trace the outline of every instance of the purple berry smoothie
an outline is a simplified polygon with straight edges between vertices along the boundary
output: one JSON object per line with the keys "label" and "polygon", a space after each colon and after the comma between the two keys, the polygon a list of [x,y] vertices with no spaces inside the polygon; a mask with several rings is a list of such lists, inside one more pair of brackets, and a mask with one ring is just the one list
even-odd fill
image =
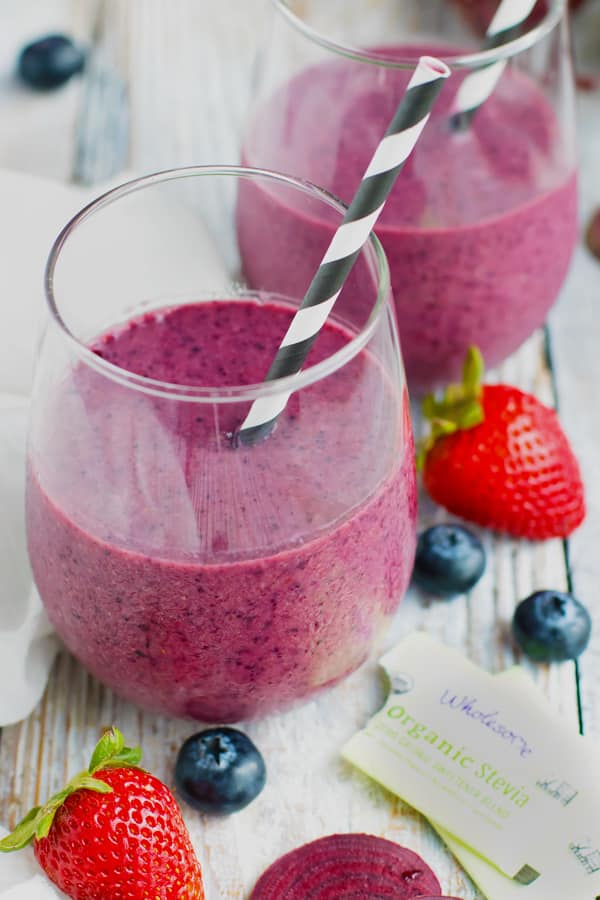
{"label": "purple berry smoothie", "polygon": [[[227,436],[242,421],[249,404],[181,402],[131,389],[79,362],[62,383],[45,418],[51,439],[33,435],[45,452],[30,451],[27,510],[29,551],[35,579],[53,625],[71,650],[92,673],[126,698],[152,710],[208,721],[232,721],[278,710],[339,680],[365,660],[378,634],[393,614],[409,581],[415,545],[416,488],[406,395],[395,389],[370,351],[363,350],[341,368],[293,395],[271,438],[254,447],[233,449]],[[247,299],[182,305],[147,314],[100,336],[91,346],[98,355],[130,372],[181,385],[242,385],[260,382],[291,319],[291,308],[278,301]],[[352,338],[343,327],[328,322],[311,351],[309,366],[330,356]]]}
{"label": "purple berry smoothie", "polygon": [[[456,133],[449,128],[449,110],[462,77],[455,73],[446,83],[429,122],[388,201],[376,229],[390,264],[403,355],[410,388],[420,391],[457,378],[468,345],[478,344],[489,367],[507,357],[543,322],[563,283],[577,236],[575,166],[549,101],[533,80],[510,66],[466,132]],[[247,165],[268,167],[309,179],[349,202],[407,84],[409,72],[340,59],[304,70],[259,108],[248,130],[242,158]],[[318,249],[331,225],[319,223],[270,196],[264,186],[245,186],[237,212],[244,268],[249,283],[258,282],[275,291],[294,292],[319,262]],[[272,252],[272,240],[289,247],[295,243],[298,255],[291,261]],[[378,52],[403,56],[419,55],[420,49],[398,47]],[[272,235],[263,254],[256,234]],[[448,48],[437,48],[437,55],[448,55]]]}

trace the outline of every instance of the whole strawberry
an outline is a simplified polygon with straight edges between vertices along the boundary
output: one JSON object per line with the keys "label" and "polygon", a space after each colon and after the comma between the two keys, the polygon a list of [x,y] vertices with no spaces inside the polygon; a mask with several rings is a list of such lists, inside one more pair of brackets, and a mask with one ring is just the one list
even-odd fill
{"label": "whole strawberry", "polygon": [[94,751],[89,768],[72,779],[64,790],[52,797],[44,806],[33,809],[9,836],[0,841],[0,850],[6,852],[22,848],[32,841],[36,858],[49,878],[73,900],[204,900],[201,871],[179,809],[171,792],[160,780],[138,767],[141,757],[140,749],[125,747],[123,737],[116,728],[104,734]]}
{"label": "whole strawberry", "polygon": [[424,486],[433,499],[453,514],[493,530],[535,540],[567,536],[583,521],[585,514],[584,491],[578,464],[555,412],[531,395],[509,385],[482,385],[483,362],[478,351],[473,347],[467,356],[462,385],[450,385],[441,401],[430,395],[423,401],[423,413],[432,423],[432,433],[422,456]]}

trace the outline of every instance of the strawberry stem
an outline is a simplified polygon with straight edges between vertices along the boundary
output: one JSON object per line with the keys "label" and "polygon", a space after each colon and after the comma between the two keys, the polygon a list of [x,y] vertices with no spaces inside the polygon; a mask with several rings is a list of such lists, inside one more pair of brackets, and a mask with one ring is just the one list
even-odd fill
{"label": "strawberry stem", "polygon": [[417,457],[417,467],[422,470],[427,454],[439,438],[461,430],[473,428],[482,422],[484,418],[483,406],[481,401],[483,389],[484,362],[481,354],[477,347],[473,346],[468,349],[463,366],[462,383],[448,385],[440,398],[431,392],[423,398],[421,409],[423,417],[431,423],[430,432],[419,445]]}
{"label": "strawberry stem", "polygon": [[125,747],[123,735],[118,729],[112,728],[103,735],[93,751],[89,767],[70,780],[64,789],[51,797],[43,806],[32,809],[16,827],[13,832],[0,841],[0,852],[10,852],[23,848],[34,839],[39,840],[47,837],[58,810],[69,796],[79,790],[89,790],[99,793],[111,793],[112,789],[108,784],[95,776],[96,772],[104,768],[137,767],[141,759],[141,749]]}

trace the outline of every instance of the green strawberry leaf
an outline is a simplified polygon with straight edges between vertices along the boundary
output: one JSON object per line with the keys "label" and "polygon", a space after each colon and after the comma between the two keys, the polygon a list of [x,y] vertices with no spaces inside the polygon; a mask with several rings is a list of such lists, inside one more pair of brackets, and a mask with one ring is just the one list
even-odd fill
{"label": "green strawberry leaf", "polygon": [[454,433],[458,430],[458,425],[453,421],[441,419],[437,419],[432,422],[432,435],[435,441],[440,437]]}
{"label": "green strawberry leaf", "polygon": [[85,789],[104,794],[111,793],[113,789],[107,783],[93,777],[87,772],[82,772],[71,780],[64,789],[52,796],[41,808],[37,808],[35,817],[33,821],[33,837],[40,840],[48,836],[56,814],[67,798],[78,790]]}
{"label": "green strawberry leaf", "polygon": [[425,438],[419,442],[417,449],[416,465],[417,471],[422,471],[425,463],[426,457],[429,451],[440,437],[451,434],[457,431],[459,427],[456,423],[448,420],[433,418],[431,426],[430,434]]}
{"label": "green strawberry leaf", "polygon": [[101,767],[112,758],[116,756],[123,750],[124,744],[124,739],[122,734],[117,728],[113,727],[103,735],[97,744],[94,750],[90,761],[89,768],[90,773]]}
{"label": "green strawberry leaf", "polygon": [[463,386],[471,395],[476,397],[480,396],[482,388],[482,383],[485,371],[484,361],[481,353],[477,347],[471,346],[467,352],[463,368]]}
{"label": "green strawberry leaf", "polygon": [[114,727],[104,734],[96,746],[91,758],[88,771],[92,774],[103,768],[116,767],[138,766],[141,760],[142,752],[140,747],[132,748],[125,746],[123,736],[119,730]]}
{"label": "green strawberry leaf", "polygon": [[128,748],[130,747],[124,747],[122,751],[117,755],[103,764],[100,768],[138,767],[141,761],[142,755],[142,751],[140,747]]}
{"label": "green strawberry leaf", "polygon": [[9,852],[23,848],[34,839],[40,840],[48,836],[57,812],[69,796],[80,790],[89,790],[102,794],[107,794],[113,791],[112,787],[104,781],[94,776],[95,771],[106,768],[138,766],[141,759],[141,751],[139,747],[132,748],[125,746],[123,735],[118,729],[113,728],[102,736],[93,752],[89,768],[78,774],[60,791],[55,794],[43,805],[33,808],[10,834],[0,841],[0,852]]}
{"label": "green strawberry leaf", "polygon": [[36,840],[41,840],[47,837],[49,833],[58,808],[57,806],[38,818],[35,831],[35,836]]}
{"label": "green strawberry leaf", "polygon": [[110,785],[100,779],[87,775],[83,774],[74,781],[73,786],[73,790],[85,789],[104,794],[112,793],[113,789]]}
{"label": "green strawberry leaf", "polygon": [[42,807],[35,807],[29,812],[9,835],[0,840],[0,852],[9,852],[21,849],[28,845],[34,837],[36,829],[36,821]]}
{"label": "green strawberry leaf", "polygon": [[484,421],[484,414],[482,404],[475,400],[471,400],[463,404],[460,414],[460,418],[457,424],[459,429],[469,429],[474,427]]}
{"label": "green strawberry leaf", "polygon": [[476,347],[470,347],[466,355],[463,370],[463,381],[459,384],[451,384],[446,387],[441,398],[437,398],[433,393],[424,397],[421,407],[423,417],[431,423],[430,434],[420,443],[417,459],[417,468],[422,469],[428,452],[439,438],[453,433],[459,430],[470,429],[484,421],[484,412],[481,400],[483,390],[482,383],[484,368],[482,355]]}
{"label": "green strawberry leaf", "polygon": [[427,420],[432,420],[437,417],[438,408],[438,404],[434,395],[432,394],[427,394],[423,399],[421,405],[421,410],[423,417]]}
{"label": "green strawberry leaf", "polygon": [[438,404],[438,408],[440,411],[444,411],[463,401],[465,396],[465,388],[463,384],[450,384],[445,388],[443,401]]}

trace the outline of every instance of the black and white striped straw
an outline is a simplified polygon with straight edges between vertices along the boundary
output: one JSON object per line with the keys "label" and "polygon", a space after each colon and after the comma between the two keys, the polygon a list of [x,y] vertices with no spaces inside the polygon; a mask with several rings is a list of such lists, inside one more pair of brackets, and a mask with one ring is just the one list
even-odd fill
{"label": "black and white striped straw", "polygon": [[[274,358],[265,380],[270,381],[299,372],[315,340],[326,321],[361,250],[372,231],[399,173],[414,147],[429,117],[433,105],[450,70],[444,63],[432,57],[425,56],[420,58],[401,101],[387,130],[374,154],[340,226],[337,230]],[[236,436],[242,444],[252,444],[269,434],[293,391],[256,399]]]}
{"label": "black and white striped straw", "polygon": [[[457,91],[451,116],[451,125],[456,130],[466,130],[470,124],[478,109],[492,94],[506,66],[506,60],[499,60],[472,71],[466,76]],[[514,40],[520,33],[523,24],[532,12],[537,0],[502,0],[487,30],[484,49],[493,49]]]}

